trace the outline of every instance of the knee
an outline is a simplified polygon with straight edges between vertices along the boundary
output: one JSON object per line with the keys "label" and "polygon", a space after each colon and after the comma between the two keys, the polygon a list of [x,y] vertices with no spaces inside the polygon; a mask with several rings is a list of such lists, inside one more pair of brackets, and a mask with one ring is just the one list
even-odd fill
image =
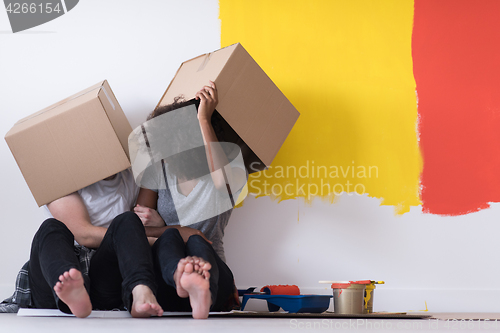
{"label": "knee", "polygon": [[163,233],[156,241],[155,244],[156,247],[162,247],[162,244],[167,244],[173,242],[179,241],[183,243],[185,243],[184,242],[181,235],[180,234],[179,230],[175,228],[167,228]]}
{"label": "knee", "polygon": [[63,235],[67,235],[69,238],[74,236],[64,223],[54,218],[48,218],[43,222],[34,236],[34,240],[42,240],[48,235],[56,233]]}
{"label": "knee", "polygon": [[163,235],[168,236],[180,236],[180,233],[178,229],[176,228],[167,228],[162,235],[163,237]]}
{"label": "knee", "polygon": [[39,228],[38,232],[41,233],[45,233],[57,231],[69,232],[69,230],[66,225],[62,222],[54,218],[48,218],[43,222]]}
{"label": "knee", "polygon": [[158,240],[163,241],[167,241],[168,239],[177,238],[181,238],[182,240],[182,236],[180,234],[179,230],[176,228],[167,228],[163,233],[158,239]]}
{"label": "knee", "polygon": [[199,244],[206,245],[211,245],[200,235],[191,235],[186,243],[187,246],[196,245],[201,245]]}

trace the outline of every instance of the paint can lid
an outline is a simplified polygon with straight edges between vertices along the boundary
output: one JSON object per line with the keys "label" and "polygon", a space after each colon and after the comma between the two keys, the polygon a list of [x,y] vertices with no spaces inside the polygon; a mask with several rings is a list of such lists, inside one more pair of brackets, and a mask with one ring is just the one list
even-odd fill
{"label": "paint can lid", "polygon": [[348,282],[346,283],[335,283],[331,284],[331,288],[334,289],[345,289],[350,287],[351,285],[352,284]]}
{"label": "paint can lid", "polygon": [[357,281],[350,281],[350,283],[355,284],[370,284],[372,283],[371,280],[359,280]]}

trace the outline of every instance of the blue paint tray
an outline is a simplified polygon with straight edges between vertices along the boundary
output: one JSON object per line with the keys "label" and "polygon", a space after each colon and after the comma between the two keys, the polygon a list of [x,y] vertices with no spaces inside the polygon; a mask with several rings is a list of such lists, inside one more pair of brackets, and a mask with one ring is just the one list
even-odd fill
{"label": "blue paint tray", "polygon": [[331,296],[327,295],[273,295],[251,294],[244,294],[241,309],[243,311],[249,298],[262,299],[267,300],[269,312],[273,312],[277,311],[281,308],[290,313],[321,313],[325,311],[329,308]]}

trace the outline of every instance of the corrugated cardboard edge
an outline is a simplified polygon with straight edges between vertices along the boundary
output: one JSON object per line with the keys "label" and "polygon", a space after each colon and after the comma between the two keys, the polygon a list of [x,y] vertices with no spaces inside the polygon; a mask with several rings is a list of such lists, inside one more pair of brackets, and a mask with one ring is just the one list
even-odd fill
{"label": "corrugated cardboard edge", "polygon": [[14,159],[18,168],[18,169],[21,173],[23,177],[23,179],[30,192],[32,195],[32,197],[40,208],[41,205],[39,205],[36,199],[32,193],[31,189],[28,184],[26,180],[26,178],[22,170],[19,166],[19,162],[17,158],[15,156],[11,148],[11,144],[9,142],[9,137],[7,136],[8,132],[4,138],[5,142],[6,141],[12,156]]}
{"label": "corrugated cardboard edge", "polygon": [[[119,111],[123,113],[127,122],[129,128],[127,128],[128,133],[122,137],[118,134],[117,126],[116,128],[113,124],[115,123],[110,119],[109,113],[99,96],[100,91],[96,94],[103,108],[106,112],[106,116],[108,117],[108,120],[116,133],[125,154],[130,164],[130,158],[128,148],[128,137],[133,130],[128,121],[119,102],[110,86],[109,82],[107,80],[103,80],[100,90],[101,90],[106,89],[106,85],[109,89],[109,93],[113,96],[113,100],[107,95],[106,90],[104,90],[106,97],[110,99],[110,103],[114,103],[119,110]],[[109,112],[116,112],[116,110],[112,110],[114,111]]]}
{"label": "corrugated cardboard edge", "polygon": [[[70,101],[80,97],[89,93],[97,89],[100,89],[103,85],[106,80],[103,80],[96,84],[92,85],[92,86],[81,91],[68,97],[53,104],[41,110],[23,118],[19,120],[13,125],[11,129],[16,125],[36,117],[46,112],[56,108]],[[11,131],[9,129],[9,131],[6,135]]]}

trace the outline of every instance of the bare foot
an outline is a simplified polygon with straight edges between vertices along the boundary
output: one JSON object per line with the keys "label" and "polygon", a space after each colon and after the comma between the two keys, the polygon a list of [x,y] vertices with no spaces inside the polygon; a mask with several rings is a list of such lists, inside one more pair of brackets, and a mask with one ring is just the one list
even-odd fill
{"label": "bare foot", "polygon": [[149,287],[145,285],[140,284],[135,286],[132,292],[133,301],[131,309],[131,315],[135,318],[145,318],[153,316],[163,316],[163,310],[157,301],[152,291]]}
{"label": "bare foot", "polygon": [[76,317],[83,318],[87,317],[91,313],[92,307],[90,299],[84,285],[84,281],[81,272],[76,269],[72,268],[68,271],[63,273],[59,278],[59,282],[54,286],[54,290],[59,298],[65,303]]}
{"label": "bare foot", "polygon": [[[188,293],[192,311],[192,315],[194,319],[206,319],[208,316],[211,304],[211,295],[209,281],[209,277],[210,275],[208,271],[204,272],[204,276],[194,271],[194,265],[189,262],[185,264],[184,271],[179,280],[181,287]],[[203,262],[203,267],[206,264],[210,265],[210,264]]]}
{"label": "bare foot", "polygon": [[182,287],[180,282],[180,278],[184,272],[186,264],[191,263],[193,268],[192,271],[201,275],[208,280],[210,276],[209,270],[211,269],[211,264],[207,262],[203,259],[195,256],[188,256],[188,257],[181,259],[178,264],[177,268],[174,274],[174,279],[176,286],[176,290],[179,297],[184,298],[190,297],[189,296],[188,292]]}

